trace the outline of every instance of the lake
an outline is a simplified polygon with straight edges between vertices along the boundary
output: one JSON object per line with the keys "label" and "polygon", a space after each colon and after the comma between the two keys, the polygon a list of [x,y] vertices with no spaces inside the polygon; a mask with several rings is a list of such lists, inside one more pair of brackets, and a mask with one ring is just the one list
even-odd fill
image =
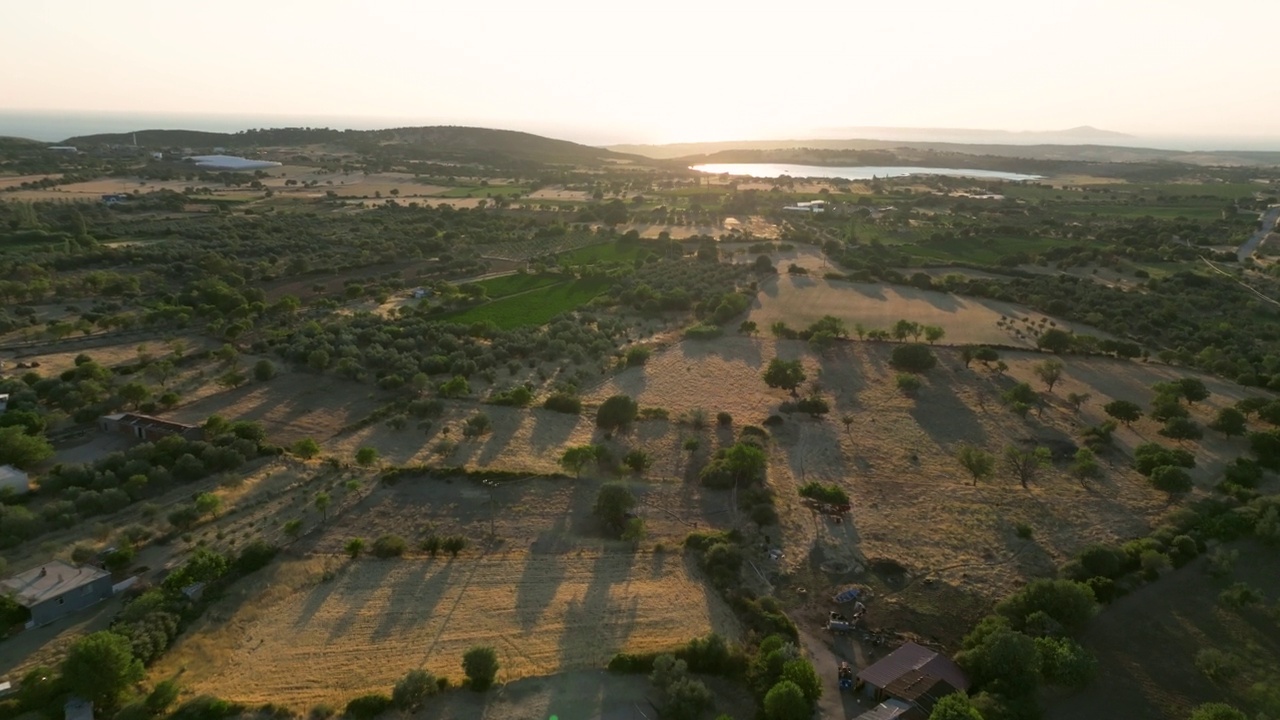
{"label": "lake", "polygon": [[710,174],[727,174],[761,178],[776,178],[784,175],[796,178],[808,177],[853,180],[866,180],[874,178],[901,177],[912,175],[940,175],[981,179],[1015,181],[1038,180],[1043,176],[989,170],[901,166],[858,166],[846,167],[781,164],[723,163],[696,165],[689,169]]}

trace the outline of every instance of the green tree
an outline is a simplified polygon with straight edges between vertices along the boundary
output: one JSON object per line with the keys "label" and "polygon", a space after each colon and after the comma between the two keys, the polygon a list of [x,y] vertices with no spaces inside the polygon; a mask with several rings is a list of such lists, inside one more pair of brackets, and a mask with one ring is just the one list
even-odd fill
{"label": "green tree", "polygon": [[222,506],[222,497],[210,492],[206,492],[198,495],[195,500],[195,507],[201,516],[210,515],[217,517]]}
{"label": "green tree", "polygon": [[995,458],[992,454],[974,446],[966,444],[961,446],[957,453],[957,458],[966,471],[972,475],[974,487],[981,480],[988,478],[993,474],[995,466]]}
{"label": "green tree", "polygon": [[48,441],[42,436],[27,435],[23,426],[16,426],[0,427],[0,465],[11,465],[23,469],[30,469],[52,456],[54,451]]}
{"label": "green tree", "polygon": [[1037,347],[1057,354],[1061,354],[1071,349],[1073,342],[1073,336],[1064,330],[1057,328],[1050,328],[1038,337],[1036,341]]}
{"label": "green tree", "polygon": [[130,382],[120,387],[118,393],[121,399],[131,404],[134,409],[150,398],[151,394],[150,390],[144,385],[138,382]]}
{"label": "green tree", "polygon": [[799,360],[787,361],[775,357],[770,362],[762,376],[768,387],[779,388],[794,392],[797,387],[805,381],[806,375]]}
{"label": "green tree", "polygon": [[486,646],[476,646],[469,649],[464,655],[462,665],[470,688],[478,692],[486,690],[491,686],[496,678],[499,667],[498,657],[494,648]]}
{"label": "green tree", "polygon": [[811,709],[821,696],[823,690],[822,683],[813,666],[807,659],[798,658],[785,663],[781,677],[794,683],[801,689]]}
{"label": "green tree", "polygon": [[638,547],[639,543],[643,541],[646,536],[646,524],[643,518],[637,517],[632,517],[626,521],[625,527],[621,535],[621,540],[632,543],[633,547]]}
{"label": "green tree", "polygon": [[181,688],[175,680],[167,679],[158,683],[146,697],[144,701],[144,707],[153,716],[159,716],[164,715],[180,696]]}
{"label": "green tree", "polygon": [[268,359],[261,359],[254,364],[253,371],[254,378],[260,382],[264,382],[273,378],[277,372],[275,367]]}
{"label": "green tree", "polygon": [[1035,364],[1033,370],[1037,377],[1046,384],[1048,391],[1052,392],[1054,386],[1061,378],[1064,369],[1064,365],[1062,361],[1055,358],[1051,358]]}
{"label": "green tree", "polygon": [[1139,420],[1143,414],[1140,406],[1130,401],[1122,400],[1116,400],[1104,405],[1104,411],[1111,417],[1123,423],[1127,426],[1131,426],[1133,422]]}
{"label": "green tree", "polygon": [[331,506],[332,499],[329,493],[321,491],[317,493],[314,499],[314,504],[317,510],[322,511],[322,520],[327,522],[327,509]]}
{"label": "green tree", "polygon": [[1203,436],[1203,432],[1199,425],[1189,418],[1175,417],[1166,421],[1164,425],[1157,433],[1162,436],[1177,440],[1181,442],[1187,440],[1200,440]]}
{"label": "green tree", "polygon": [[891,354],[890,363],[896,370],[917,373],[923,373],[936,366],[937,360],[935,356],[928,346],[914,343],[896,346]]}
{"label": "green tree", "polygon": [[596,418],[597,426],[606,430],[611,430],[624,428],[632,422],[638,416],[639,408],[635,400],[626,395],[615,395],[606,399],[598,409]]}
{"label": "green tree", "polygon": [[1155,468],[1151,471],[1150,476],[1153,486],[1158,489],[1172,494],[1190,491],[1193,486],[1192,478],[1183,468],[1170,465],[1163,465]]}
{"label": "green tree", "polygon": [[373,466],[378,461],[379,455],[377,449],[367,446],[363,446],[358,449],[355,454],[355,460],[357,464],[363,467]]}
{"label": "green tree", "polygon": [[983,720],[982,716],[976,708],[974,708],[967,695],[961,691],[942,697],[934,706],[927,720]]}
{"label": "green tree", "polygon": [[1098,608],[1093,591],[1087,584],[1063,579],[1038,579],[1032,581],[997,604],[996,613],[1008,620],[1011,627],[1016,630],[1024,630],[1027,626],[1029,617],[1042,611],[1055,621],[1069,634],[1078,634],[1082,632],[1090,619],[1096,614]]}
{"label": "green tree", "polygon": [[766,694],[763,701],[764,711],[764,717],[768,720],[810,720],[812,712],[802,689],[792,681],[783,679],[776,683]]}
{"label": "green tree", "polygon": [[1035,641],[1040,660],[1041,674],[1046,681],[1052,684],[1074,689],[1084,688],[1093,678],[1097,669],[1097,660],[1075,641],[1069,638],[1037,637]]}
{"label": "green tree", "polygon": [[1051,460],[1051,453],[1047,448],[1037,447],[1031,450],[1023,450],[1015,446],[1006,446],[1004,453],[1004,458],[1006,466],[1020,482],[1023,488],[1027,488],[1030,482],[1037,478],[1041,470],[1049,465]]}
{"label": "green tree", "polygon": [[352,538],[345,544],[344,548],[351,559],[357,559],[365,547],[365,543],[364,539],[356,537],[357,538]]}
{"label": "green tree", "polygon": [[945,335],[945,330],[938,326],[924,326],[924,335],[926,340],[929,344],[933,344],[942,339]]}
{"label": "green tree", "polygon": [[652,457],[646,452],[637,448],[629,451],[623,458],[623,463],[634,472],[638,473],[642,473],[652,465]]}
{"label": "green tree", "polygon": [[285,522],[283,526],[283,533],[292,540],[296,540],[301,533],[303,527],[302,520],[296,518]]}
{"label": "green tree", "polygon": [[981,625],[965,639],[965,649],[956,656],[957,662],[968,674],[973,686],[986,687],[994,685],[1008,696],[1023,696],[1033,693],[1038,683],[1039,657],[1034,640],[1028,636],[998,623],[990,623],[985,626]]}
{"label": "green tree", "polygon": [[1101,474],[1101,466],[1093,450],[1086,447],[1080,447],[1074,455],[1070,473],[1081,480],[1098,478]]}
{"label": "green tree", "polygon": [[320,453],[321,449],[317,442],[313,439],[308,437],[299,440],[294,443],[291,449],[294,454],[303,459],[312,459]]}
{"label": "green tree", "polygon": [[430,673],[421,669],[415,669],[410,671],[394,685],[392,696],[392,702],[398,708],[405,711],[413,711],[419,708],[425,700],[439,692],[439,684],[436,678]]}
{"label": "green tree", "polygon": [[130,641],[122,635],[109,631],[99,631],[81,638],[72,645],[62,666],[63,678],[71,692],[104,708],[114,708],[121,696],[133,685],[143,679],[145,672],[142,663],[133,654]]}
{"label": "green tree", "polygon": [[1243,436],[1247,429],[1245,413],[1233,407],[1224,407],[1219,410],[1215,419],[1208,424],[1209,429],[1222,433],[1226,437]]}
{"label": "green tree", "polygon": [[576,477],[580,477],[581,470],[588,463],[596,458],[597,454],[597,449],[595,445],[583,445],[579,446],[572,446],[566,449],[562,454],[560,460],[560,465],[567,470],[573,471]]}
{"label": "green tree", "polygon": [[1072,406],[1074,410],[1078,412],[1081,406],[1091,398],[1091,394],[1087,393],[1068,393],[1067,400]]}
{"label": "green tree", "polygon": [[625,527],[627,516],[636,504],[636,499],[629,489],[619,484],[606,484],[599,489],[593,512],[602,522],[606,527],[616,532],[621,530]]}

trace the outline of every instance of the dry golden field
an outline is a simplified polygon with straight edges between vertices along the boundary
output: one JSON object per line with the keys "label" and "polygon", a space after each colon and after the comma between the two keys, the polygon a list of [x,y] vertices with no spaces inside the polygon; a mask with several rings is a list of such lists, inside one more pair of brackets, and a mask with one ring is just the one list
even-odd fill
{"label": "dry golden field", "polygon": [[275,702],[303,711],[319,703],[339,704],[366,692],[386,692],[406,671],[419,667],[460,681],[462,654],[473,645],[491,645],[498,650],[501,666],[499,682],[569,670],[603,667],[616,651],[660,651],[712,630],[736,638],[736,623],[727,607],[709,592],[687,560],[678,554],[584,551],[567,556],[513,549],[491,552],[467,551],[457,559],[340,560],[331,556],[288,562],[267,569],[270,576],[216,608],[173,649],[153,672],[158,678],[177,671],[190,689],[250,703]]}

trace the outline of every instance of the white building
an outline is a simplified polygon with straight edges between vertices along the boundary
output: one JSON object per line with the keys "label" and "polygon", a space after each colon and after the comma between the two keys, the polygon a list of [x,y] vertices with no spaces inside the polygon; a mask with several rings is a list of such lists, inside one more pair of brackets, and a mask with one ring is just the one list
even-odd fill
{"label": "white building", "polygon": [[804,212],[814,214],[824,213],[826,210],[826,201],[822,200],[809,201],[796,203],[795,205],[785,206],[781,209],[791,212]]}
{"label": "white building", "polygon": [[0,467],[0,489],[9,488],[16,494],[26,494],[30,489],[30,481],[27,473],[10,465],[4,465]]}
{"label": "white building", "polygon": [[151,158],[156,161],[163,160],[164,156],[163,152],[151,152]]}
{"label": "white building", "polygon": [[[0,394],[0,413],[7,411],[7,406],[9,399],[9,394]],[[4,363],[0,362],[0,369],[3,369],[3,364]]]}

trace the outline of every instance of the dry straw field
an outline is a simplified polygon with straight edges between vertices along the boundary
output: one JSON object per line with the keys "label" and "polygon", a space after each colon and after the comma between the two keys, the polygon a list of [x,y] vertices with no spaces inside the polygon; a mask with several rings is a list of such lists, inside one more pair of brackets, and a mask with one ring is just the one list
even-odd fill
{"label": "dry straw field", "polygon": [[633,554],[629,552],[580,552],[569,556],[513,551],[465,555],[458,558],[340,561],[336,559],[300,561],[273,567],[260,595],[255,587],[219,606],[167,656],[157,673],[178,672],[191,689],[251,703],[272,702],[306,710],[319,703],[339,704],[364,692],[385,692],[408,670],[419,667],[460,681],[460,657],[472,645],[487,644],[499,650],[502,681],[569,670],[603,667],[614,653],[657,651],[713,630],[736,638],[736,624],[728,608],[712,594],[680,554]]}

